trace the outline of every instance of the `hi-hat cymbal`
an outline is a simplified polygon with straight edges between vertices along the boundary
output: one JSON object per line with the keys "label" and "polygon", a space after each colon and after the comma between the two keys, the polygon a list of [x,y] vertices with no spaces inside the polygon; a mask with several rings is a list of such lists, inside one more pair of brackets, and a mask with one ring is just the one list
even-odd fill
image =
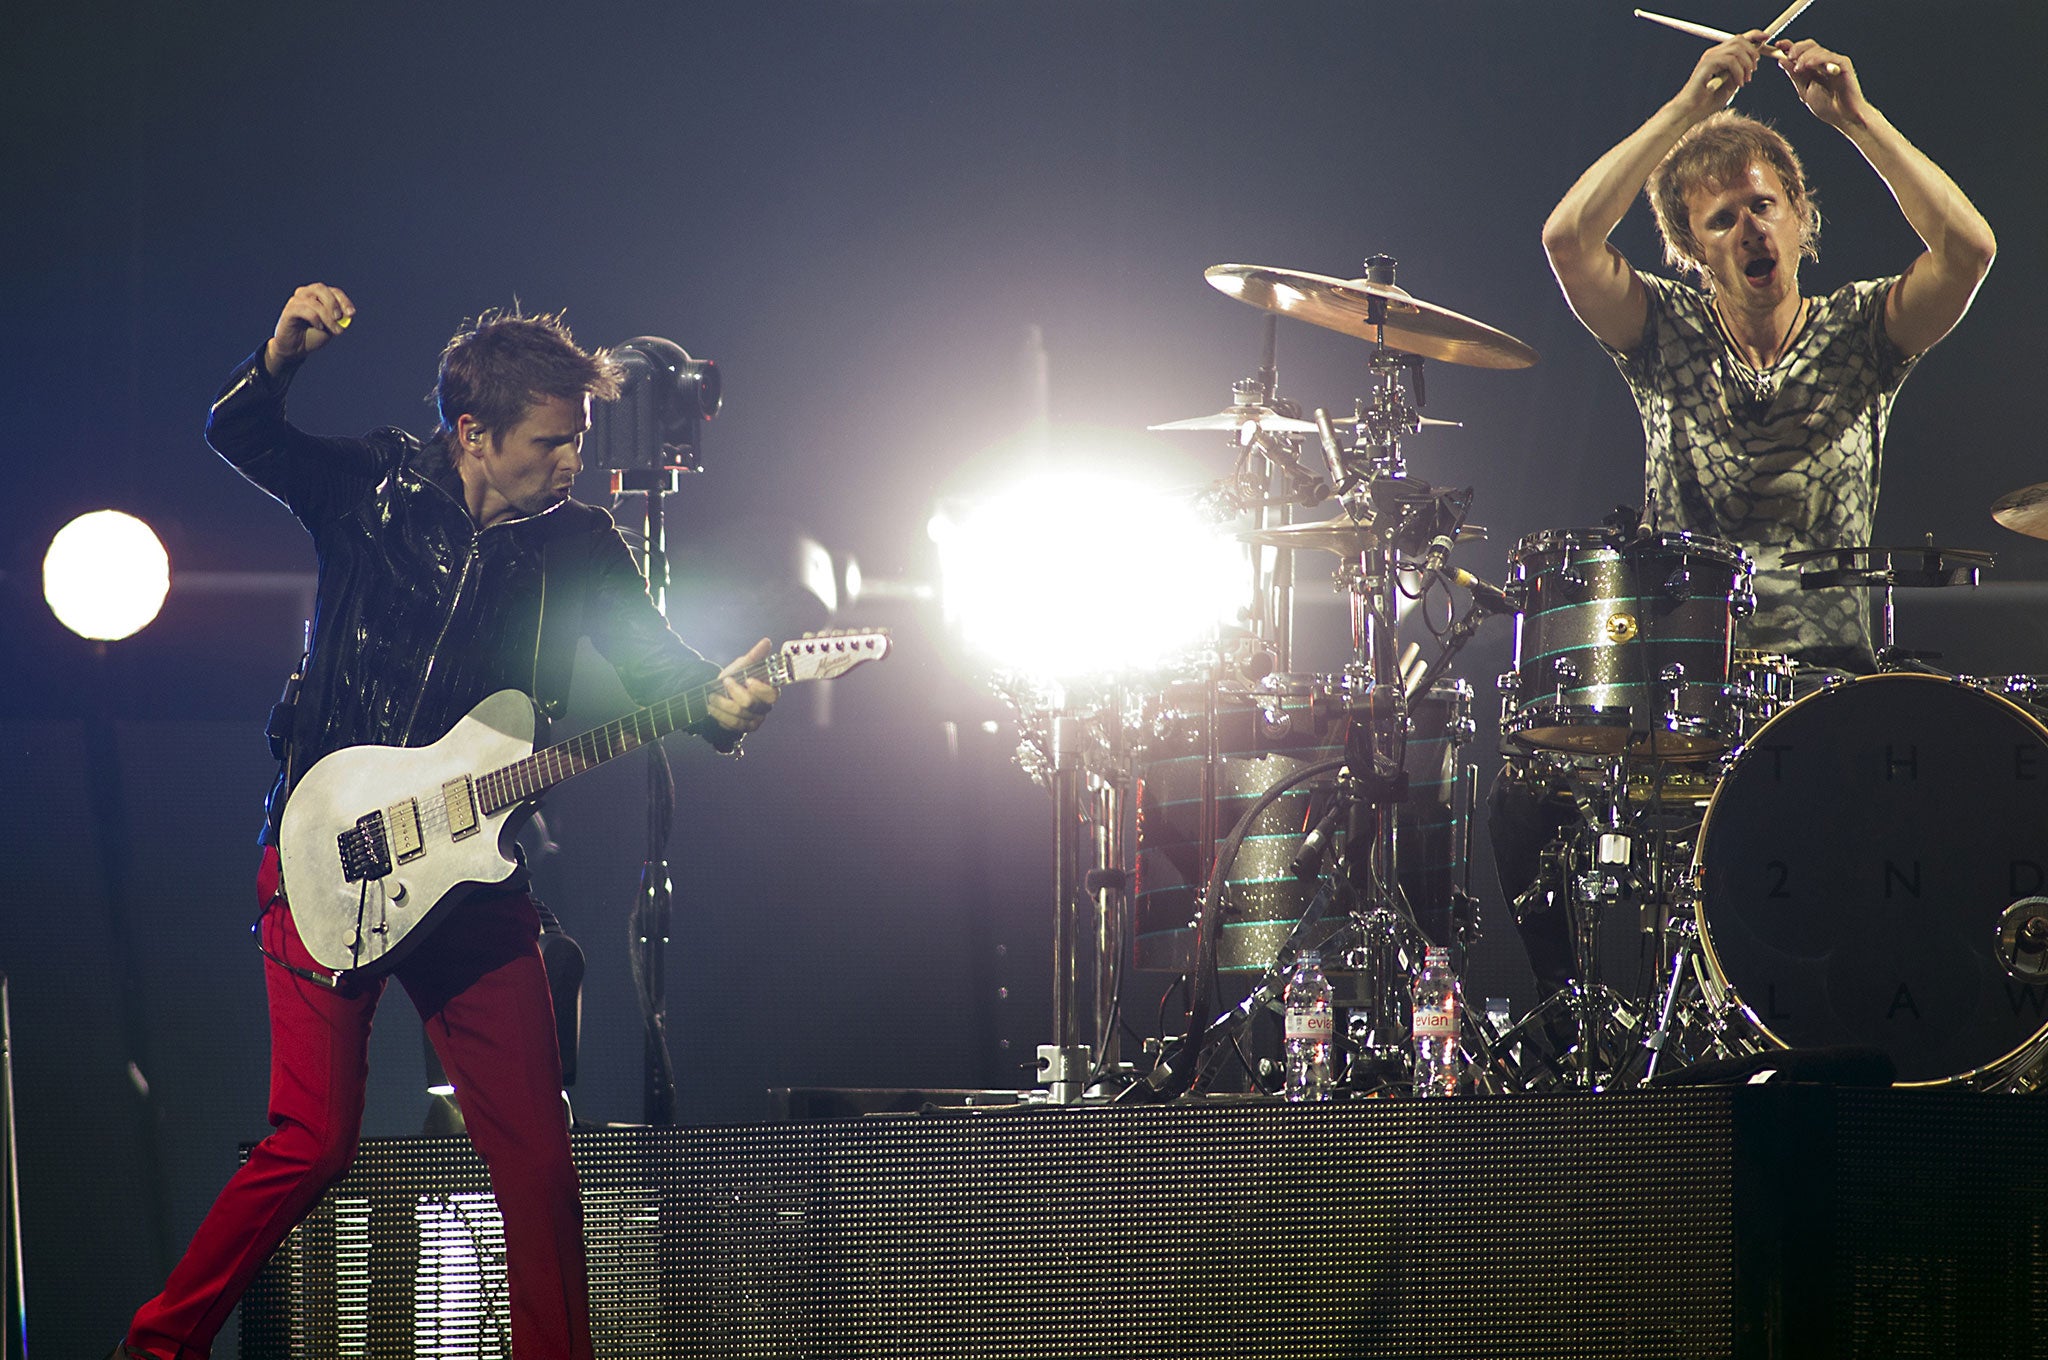
{"label": "hi-hat cymbal", "polygon": [[[1415,420],[1419,428],[1463,428],[1463,421],[1446,420],[1417,415]],[[1369,425],[1371,421],[1371,417],[1332,417],[1331,422],[1333,428],[1353,430]]]}
{"label": "hi-hat cymbal", "polygon": [[1995,553],[1941,546],[1929,542],[1913,546],[1856,546],[1783,552],[1780,564],[1800,567],[1801,590],[1845,588],[1977,586],[1981,569],[1996,565]]}
{"label": "hi-hat cymbal", "polygon": [[[1397,286],[1360,279],[1344,280],[1298,271],[1243,264],[1222,264],[1205,269],[1205,278],[1220,291],[1252,305],[1351,335],[1384,343],[1392,349],[1463,365],[1497,369],[1519,369],[1537,363],[1536,350],[1515,338],[1484,323],[1414,297]],[[1385,325],[1377,325],[1369,318],[1375,301],[1385,303]]]}
{"label": "hi-hat cymbal", "polygon": [[[1276,526],[1240,532],[1236,537],[1245,543],[1288,549],[1324,550],[1348,557],[1377,548],[1381,542],[1377,526],[1362,525],[1341,516],[1330,520]],[[1488,534],[1483,526],[1467,524],[1458,531],[1457,542],[1484,539]]]}
{"label": "hi-hat cymbal", "polygon": [[2002,526],[2024,535],[2039,539],[2048,539],[2048,481],[2007,492],[1992,503],[1991,510],[1993,519]]}
{"label": "hi-hat cymbal", "polygon": [[1256,406],[1233,406],[1213,414],[1148,426],[1150,431],[1242,431],[1248,424],[1266,433],[1315,434],[1319,429],[1313,422],[1280,415],[1269,408]]}

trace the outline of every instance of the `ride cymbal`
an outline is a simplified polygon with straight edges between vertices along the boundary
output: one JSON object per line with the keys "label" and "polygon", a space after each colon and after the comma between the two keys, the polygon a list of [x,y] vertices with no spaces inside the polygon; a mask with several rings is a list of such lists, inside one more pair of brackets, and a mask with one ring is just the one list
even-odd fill
{"label": "ride cymbal", "polygon": [[[1347,334],[1385,344],[1389,348],[1457,364],[1494,369],[1516,369],[1534,365],[1540,356],[1529,345],[1484,323],[1417,298],[1397,286],[1360,279],[1344,280],[1298,271],[1243,264],[1222,264],[1205,269],[1205,278],[1218,290],[1249,304]],[[1373,310],[1384,303],[1384,324],[1374,323]]]}

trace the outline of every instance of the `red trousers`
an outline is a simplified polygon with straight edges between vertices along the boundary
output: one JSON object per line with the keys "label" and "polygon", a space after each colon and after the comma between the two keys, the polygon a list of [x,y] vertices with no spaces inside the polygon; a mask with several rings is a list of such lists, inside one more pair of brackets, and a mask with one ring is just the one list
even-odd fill
{"label": "red trousers", "polygon": [[[580,1198],[569,1150],[553,1007],[538,949],[539,919],[532,900],[524,892],[474,896],[457,907],[393,972],[411,997],[457,1096],[470,1136],[486,1165],[504,1224],[512,1346],[516,1360],[589,1360],[592,1354]],[[368,1037],[384,979],[337,992],[265,961],[272,1047],[269,1105],[270,1133],[225,1186],[159,1294],[137,1313],[126,1344],[163,1360],[204,1360],[220,1329],[267,1258],[353,1160],[365,1102]],[[259,927],[266,951],[324,976],[307,953],[278,889],[278,852],[269,849],[258,872],[258,900],[268,904]]]}

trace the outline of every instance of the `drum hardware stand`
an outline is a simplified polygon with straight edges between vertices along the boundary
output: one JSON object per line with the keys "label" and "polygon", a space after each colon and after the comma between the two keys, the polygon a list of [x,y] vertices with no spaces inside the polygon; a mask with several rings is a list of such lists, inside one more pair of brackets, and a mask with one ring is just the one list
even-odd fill
{"label": "drum hardware stand", "polygon": [[[1075,1104],[1117,1063],[1116,1019],[1122,973],[1118,960],[1128,938],[1129,876],[1125,867],[1124,827],[1131,773],[1123,690],[1113,687],[1091,706],[1062,689],[1052,690],[1021,677],[997,676],[991,686],[1011,710],[1021,737],[1016,763],[1053,796],[1053,1042],[1037,1047],[1037,1069],[1048,1103]],[[1080,995],[1084,971],[1091,984],[1093,1043],[1083,1032],[1084,1014]],[[1093,948],[1093,968],[1084,970],[1082,954]]]}
{"label": "drum hardware stand", "polygon": [[[1635,1069],[1642,1048],[1654,1053],[1665,1045],[1662,1032],[1641,1038],[1645,1019],[1636,1000],[1606,983],[1599,932],[1611,909],[1633,890],[1653,902],[1663,901],[1662,887],[1645,875],[1638,851],[1644,841],[1650,842],[1649,873],[1657,873],[1662,827],[1642,823],[1629,812],[1626,751],[1614,753],[1593,783],[1599,801],[1587,808],[1583,793],[1574,797],[1582,805],[1579,824],[1564,829],[1543,853],[1543,867],[1529,892],[1547,891],[1565,913],[1572,945],[1574,976],[1567,986],[1548,997],[1500,1038],[1497,1048],[1513,1052],[1540,1034],[1549,1042],[1562,1043],[1565,1037],[1555,1026],[1567,1018],[1572,1028],[1569,1047],[1544,1064],[1551,1078],[1590,1092],[1633,1086],[1645,1078]],[[1675,983],[1660,1014],[1667,1025],[1677,1000]],[[1508,1072],[1527,1086],[1526,1072]]]}
{"label": "drum hardware stand", "polygon": [[[1037,1047],[1037,1069],[1051,1104],[1075,1105],[1117,1060],[1116,1009],[1124,915],[1128,910],[1123,837],[1126,778],[1121,721],[1107,724],[1115,733],[1112,770],[1106,774],[1089,769],[1086,738],[1101,720],[1086,719],[1063,704],[1047,715],[1046,777],[1054,802],[1053,1043]],[[1084,1041],[1079,1001],[1084,903],[1094,916],[1092,991],[1094,1044]]]}
{"label": "drum hardware stand", "polygon": [[1676,1037],[1675,1022],[1682,991],[1697,996],[1697,988],[1692,969],[1699,947],[1698,927],[1691,919],[1674,917],[1665,924],[1668,935],[1676,937],[1678,943],[1672,957],[1669,979],[1659,1005],[1656,1027],[1642,1040],[1649,1055],[1642,1079],[1645,1085],[1653,1083],[1658,1075],[1660,1065],[1670,1052],[1671,1041]]}

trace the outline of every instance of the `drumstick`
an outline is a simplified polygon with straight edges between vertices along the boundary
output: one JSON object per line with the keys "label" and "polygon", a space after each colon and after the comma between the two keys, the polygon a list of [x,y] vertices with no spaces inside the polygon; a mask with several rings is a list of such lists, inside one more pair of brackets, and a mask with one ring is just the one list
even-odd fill
{"label": "drumstick", "polygon": [[1774,41],[1785,28],[1811,4],[1813,0],[1796,0],[1765,29],[1767,35],[1766,42]]}
{"label": "drumstick", "polygon": [[1636,17],[1712,42],[1726,41],[1738,36],[1723,30],[1635,8],[1632,13]]}
{"label": "drumstick", "polygon": [[[1634,16],[1713,42],[1729,41],[1741,36],[1724,30],[1639,9],[1633,9]],[[1775,41],[1779,33],[1811,4],[1813,0],[1798,0],[1778,17],[1766,31],[1765,45]],[[1708,90],[1718,90],[1724,83],[1724,77],[1717,75],[1708,82]],[[1841,67],[1836,63],[1830,62],[1825,65],[1825,74],[1832,76],[1839,74]]]}

